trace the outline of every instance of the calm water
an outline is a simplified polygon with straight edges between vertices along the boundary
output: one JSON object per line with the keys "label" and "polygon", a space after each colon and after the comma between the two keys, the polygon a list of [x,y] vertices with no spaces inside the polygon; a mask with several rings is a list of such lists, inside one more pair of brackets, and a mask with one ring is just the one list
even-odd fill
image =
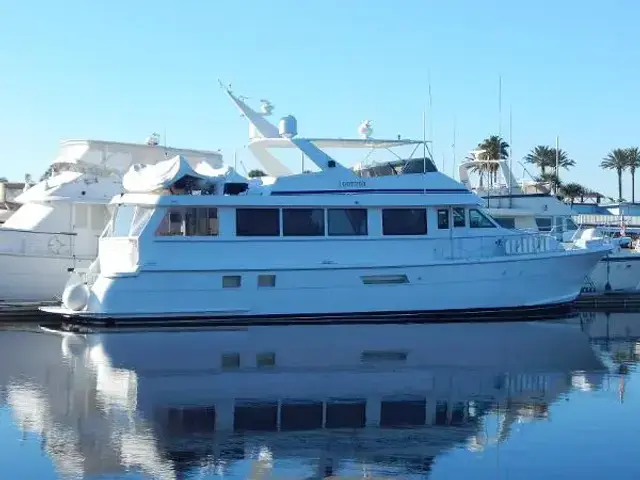
{"label": "calm water", "polygon": [[281,479],[366,478],[439,479],[640,478],[639,436],[640,430],[640,314],[605,314],[597,313],[548,321],[481,324],[262,327],[198,332],[116,334],[66,338],[33,329],[6,327],[0,334],[0,478],[39,479]]}

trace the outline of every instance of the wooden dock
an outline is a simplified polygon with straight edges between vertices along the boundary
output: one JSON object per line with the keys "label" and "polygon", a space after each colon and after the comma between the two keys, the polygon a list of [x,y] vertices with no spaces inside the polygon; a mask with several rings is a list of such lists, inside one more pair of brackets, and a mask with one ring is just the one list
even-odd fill
{"label": "wooden dock", "polygon": [[[636,291],[599,293],[584,293],[573,303],[573,310],[580,312],[640,313],[640,290]],[[0,302],[0,323],[10,323],[14,324],[29,323],[56,322],[57,318],[55,315],[40,311],[38,307],[59,305],[59,302],[46,302],[42,303],[26,302]]]}
{"label": "wooden dock", "polygon": [[44,306],[48,306],[59,305],[59,302],[0,302],[0,322],[21,323],[31,323],[40,322],[52,318],[53,315],[39,310],[39,307]]}
{"label": "wooden dock", "polygon": [[640,312],[640,291],[630,291],[626,292],[589,293],[582,294],[574,303],[574,308],[579,311],[610,312],[629,313]]}

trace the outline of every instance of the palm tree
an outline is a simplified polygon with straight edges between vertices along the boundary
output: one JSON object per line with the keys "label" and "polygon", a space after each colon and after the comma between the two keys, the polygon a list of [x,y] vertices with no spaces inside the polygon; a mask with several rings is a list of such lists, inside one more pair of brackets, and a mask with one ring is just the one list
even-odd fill
{"label": "palm tree", "polygon": [[632,147],[627,149],[627,167],[629,170],[631,175],[632,191],[632,203],[635,203],[635,173],[637,168],[640,168],[640,149],[637,147]]}
{"label": "palm tree", "polygon": [[562,184],[560,180],[557,175],[553,172],[545,172],[536,177],[535,181],[548,187],[547,191],[552,191],[556,192],[560,188]]}
{"label": "palm tree", "polygon": [[250,178],[257,178],[267,176],[267,174],[261,170],[257,169],[256,169],[249,171],[247,175],[249,179]]}
{"label": "palm tree", "polygon": [[482,141],[477,147],[478,153],[474,155],[473,159],[478,161],[478,165],[472,169],[481,172],[488,172],[492,181],[497,181],[497,173],[500,166],[496,163],[485,163],[481,161],[508,159],[509,155],[509,144],[501,137],[496,135],[492,135]]}
{"label": "palm tree", "polygon": [[568,200],[572,206],[576,198],[584,197],[587,191],[585,187],[577,183],[567,183],[559,187],[559,192],[565,201]]}
{"label": "palm tree", "polygon": [[8,181],[9,180],[5,177],[0,177],[0,183],[7,183]]}
{"label": "palm tree", "polygon": [[626,149],[619,148],[611,151],[602,161],[600,165],[601,168],[616,171],[618,178],[618,201],[622,203],[622,173],[628,166],[628,153]]}
{"label": "palm tree", "polygon": [[[538,145],[528,154],[523,158],[527,162],[536,165],[540,170],[542,174],[545,174],[547,168],[554,169],[556,165],[556,150],[555,148],[543,145]],[[561,149],[558,149],[557,159],[559,167],[566,169],[575,165],[575,161],[569,158],[567,153]]]}

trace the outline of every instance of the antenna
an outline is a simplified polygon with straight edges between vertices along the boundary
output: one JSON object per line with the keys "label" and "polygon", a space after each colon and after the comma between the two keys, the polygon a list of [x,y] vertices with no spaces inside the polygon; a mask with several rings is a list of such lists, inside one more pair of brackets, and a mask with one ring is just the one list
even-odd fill
{"label": "antenna", "polygon": [[165,157],[169,156],[168,155],[167,146],[167,140],[166,127],[165,127],[163,132],[164,142]]}
{"label": "antenna", "polygon": [[[498,112],[499,116],[498,123],[498,132],[499,138],[501,135],[501,127],[502,105],[502,84],[501,75],[499,75],[498,90]],[[497,159],[495,160],[499,160],[501,159]]]}
{"label": "antenna", "polygon": [[509,204],[512,209],[512,194],[513,190],[512,181],[513,174],[512,167],[512,145],[513,141],[512,136],[512,108],[510,104],[509,109],[509,180],[508,178],[509,186]]}
{"label": "antenna", "polygon": [[[434,122],[433,120],[432,101],[432,97],[431,80],[430,69],[428,72],[428,86],[429,108],[429,137],[432,145],[431,146],[433,150],[435,150],[433,144],[433,126]],[[432,151],[432,156],[434,153]]]}
{"label": "antenna", "polygon": [[234,161],[234,169],[237,173],[237,149],[234,149],[234,157],[233,155]]}
{"label": "antenna", "polygon": [[427,151],[426,140],[426,108],[423,108],[422,116],[423,136],[423,169],[423,174],[426,173],[426,155]]}
{"label": "antenna", "polygon": [[455,178],[455,174],[456,154],[456,118],[454,115],[453,126],[453,133],[452,154],[452,178]]}
{"label": "antenna", "polygon": [[555,166],[555,174],[556,178],[554,184],[554,194],[556,194],[559,181],[559,137],[560,136],[556,135],[556,139]]}

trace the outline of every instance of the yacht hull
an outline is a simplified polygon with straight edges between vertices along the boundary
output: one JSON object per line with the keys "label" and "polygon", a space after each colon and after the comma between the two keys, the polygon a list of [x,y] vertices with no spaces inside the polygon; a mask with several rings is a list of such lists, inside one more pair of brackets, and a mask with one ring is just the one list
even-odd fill
{"label": "yacht hull", "polygon": [[40,255],[28,255],[12,253],[0,253],[0,301],[9,302],[44,302],[53,300],[60,296],[69,277],[69,268],[84,268],[89,266],[90,260],[59,256],[55,257]]}
{"label": "yacht hull", "polygon": [[[273,270],[268,273],[276,276],[276,287],[257,287],[258,276],[266,272],[246,270],[237,272],[219,271],[185,272],[141,271],[137,275],[112,277],[100,276],[93,286],[87,310],[77,312],[62,308],[42,307],[44,311],[59,314],[81,323],[116,323],[124,325],[160,324],[167,325],[183,322],[235,322],[248,321],[270,323],[281,321],[325,321],[347,319],[362,321],[368,319],[419,316],[437,318],[483,319],[490,317],[529,314],[538,315],[563,309],[579,295],[585,278],[606,251],[600,250],[584,250],[552,253],[542,258],[538,256],[499,257],[474,261],[439,263],[406,267],[368,268],[327,268],[311,270]],[[242,276],[241,287],[223,289],[223,276]],[[364,279],[395,279],[407,277],[405,283],[365,283]]]}

